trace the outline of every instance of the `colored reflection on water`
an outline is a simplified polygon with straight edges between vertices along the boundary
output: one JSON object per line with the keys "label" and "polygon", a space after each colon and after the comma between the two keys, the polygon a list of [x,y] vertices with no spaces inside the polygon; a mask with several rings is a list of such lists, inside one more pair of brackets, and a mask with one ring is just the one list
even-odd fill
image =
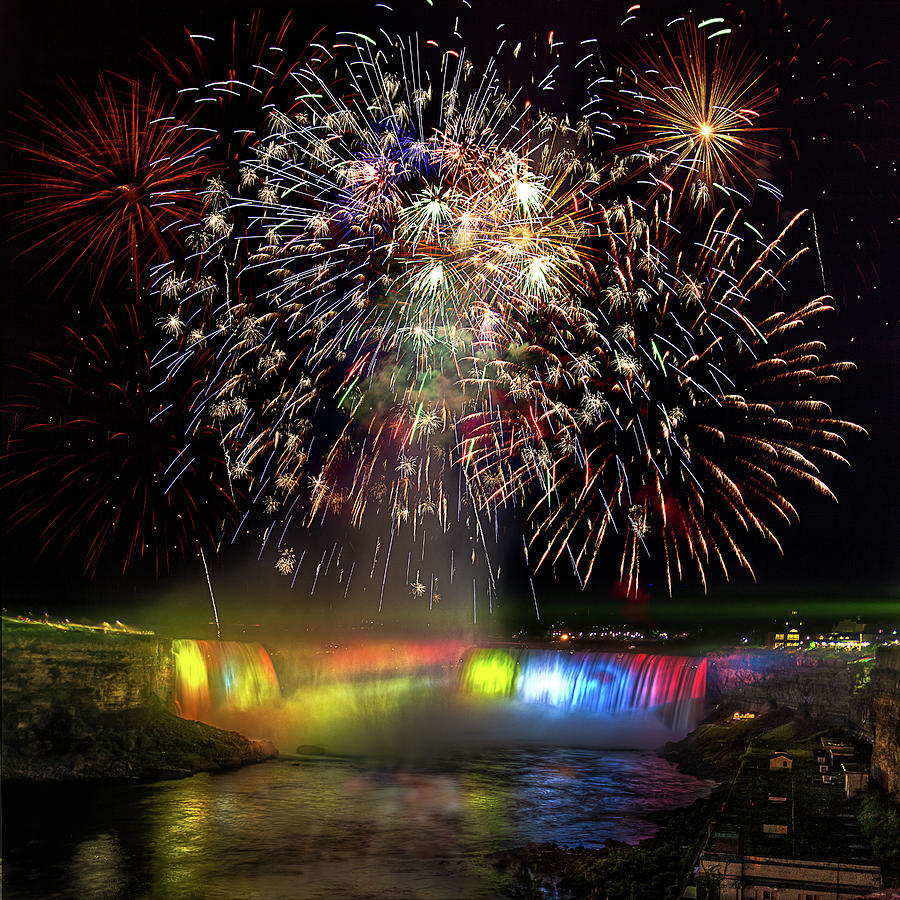
{"label": "colored reflection on water", "polygon": [[542,749],[443,757],[426,765],[398,767],[343,758],[285,759],[224,774],[202,774],[189,779],[138,785],[10,785],[4,795],[4,895],[7,900],[29,897],[304,898],[366,897],[483,898],[502,896],[507,884],[490,863],[491,854],[535,841],[599,847],[607,838],[635,842],[653,833],[650,812],[686,805],[709,792],[710,786],[678,772],[651,753]]}

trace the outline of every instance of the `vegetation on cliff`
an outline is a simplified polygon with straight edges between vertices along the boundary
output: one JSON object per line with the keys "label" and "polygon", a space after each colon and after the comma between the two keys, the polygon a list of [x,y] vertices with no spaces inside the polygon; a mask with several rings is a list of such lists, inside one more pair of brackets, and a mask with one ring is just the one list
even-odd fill
{"label": "vegetation on cliff", "polygon": [[793,710],[781,708],[752,719],[733,720],[727,711],[718,710],[682,741],[667,744],[662,755],[670,761],[676,763],[681,770],[696,777],[729,780],[733,777],[751,742],[763,742],[786,746],[819,733],[822,726],[813,720],[798,718]]}
{"label": "vegetation on cliff", "polygon": [[888,794],[879,790],[870,790],[863,799],[858,819],[864,834],[870,845],[881,868],[886,886],[891,887],[900,887],[900,804]]}

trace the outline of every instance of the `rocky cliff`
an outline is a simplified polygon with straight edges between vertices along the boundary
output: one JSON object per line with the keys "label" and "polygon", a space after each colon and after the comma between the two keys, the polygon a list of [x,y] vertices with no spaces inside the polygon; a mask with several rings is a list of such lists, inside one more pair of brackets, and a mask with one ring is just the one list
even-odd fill
{"label": "rocky cliff", "polygon": [[876,654],[876,663],[872,671],[869,683],[864,691],[864,702],[859,705],[858,731],[872,743],[871,774],[873,779],[894,795],[900,797],[900,647],[881,647]]}
{"label": "rocky cliff", "polygon": [[4,618],[2,641],[3,703],[30,715],[44,708],[89,704],[102,712],[141,708],[155,698],[167,702],[173,691],[173,660],[170,641],[154,634],[29,622]]}
{"label": "rocky cliff", "polygon": [[840,725],[849,725],[855,679],[850,667],[851,655],[837,656],[831,653],[748,650],[714,655],[709,659],[708,696],[713,703],[725,703],[739,707],[744,711],[762,714],[778,708],[787,707],[809,718]]}
{"label": "rocky cliff", "polygon": [[4,778],[166,777],[259,761],[277,754],[273,747],[203,724],[178,718],[169,709],[174,676],[171,642],[153,635],[73,626],[63,627],[4,618],[2,640],[2,774]]}
{"label": "rocky cliff", "polygon": [[860,658],[862,654],[807,651],[797,652],[750,650],[712,655],[709,660],[708,697],[712,703],[762,715],[778,709],[789,709],[806,718],[851,729],[872,744],[871,775],[874,781],[896,795],[900,795],[900,647],[881,647],[877,651],[874,665]]}

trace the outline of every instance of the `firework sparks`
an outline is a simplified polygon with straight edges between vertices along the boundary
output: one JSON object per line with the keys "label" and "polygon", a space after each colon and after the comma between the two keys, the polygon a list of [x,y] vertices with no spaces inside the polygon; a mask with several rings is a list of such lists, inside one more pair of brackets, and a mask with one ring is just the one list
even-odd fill
{"label": "firework sparks", "polygon": [[672,190],[675,183],[681,196],[688,192],[695,205],[718,204],[717,192],[727,192],[732,185],[755,185],[760,161],[774,156],[761,117],[772,102],[774,91],[766,83],[758,61],[744,51],[736,50],[730,39],[725,38],[711,42],[701,29],[685,22],[678,24],[674,40],[662,41],[659,48],[640,51],[638,65],[628,67],[632,79],[621,92],[632,101],[620,120],[629,137],[617,150],[623,156],[633,155],[639,171],[659,172],[658,186]]}
{"label": "firework sparks", "polygon": [[[404,39],[285,54],[291,20],[270,36],[253,15],[248,32],[225,43],[227,77],[214,77],[194,34],[195,64],[160,62],[180,95],[197,92],[196,112],[180,121],[156,88],[102,86],[96,101],[73,93],[79,124],[34,106],[38,125],[53,140],[22,145],[36,167],[56,166],[63,174],[31,190],[30,228],[61,214],[46,240],[60,244],[52,265],[95,266],[98,281],[127,274],[159,300],[152,315],[160,345],[152,364],[158,391],[186,383],[185,397],[154,409],[148,422],[165,429],[162,496],[169,502],[216,456],[214,486],[232,502],[256,507],[264,520],[259,553],[275,553],[275,569],[295,583],[312,533],[321,528],[327,544],[310,552],[311,594],[326,576],[343,583],[350,550],[325,532],[334,525],[376,530],[369,580],[380,577],[379,611],[395,558],[412,596],[439,603],[436,542],[450,550],[446,592],[472,575],[472,611],[493,609],[498,584],[490,558],[509,521],[525,517],[533,534],[524,547],[528,565],[568,560],[582,584],[592,576],[604,547],[615,546],[620,580],[637,592],[643,559],[651,555],[664,563],[669,589],[691,569],[705,585],[710,568],[749,567],[749,535],[777,544],[776,523],[797,518],[791,495],[798,485],[829,495],[820,464],[842,461],[841,445],[857,427],[832,415],[820,391],[852,366],[832,361],[808,329],[830,306],[826,297],[793,303],[786,284],[792,263],[802,255],[790,227],[770,241],[734,210],[754,202],[757,185],[781,195],[762,175],[770,154],[762,117],[773,96],[755,59],[722,36],[685,22],[655,49],[636,49],[620,79],[597,78],[584,105],[561,114],[540,108],[499,74],[500,55],[480,74],[465,51]],[[237,517],[213,514],[204,531],[190,496],[176,544],[209,539]],[[96,371],[52,378],[77,395],[110,364],[108,347],[83,340]],[[22,515],[53,519],[44,537],[55,542],[70,519],[55,513],[59,503],[35,496]],[[147,521],[130,520],[126,561],[139,554]],[[98,542],[87,554],[91,566],[113,531],[98,519]],[[117,533],[133,504],[115,502]],[[225,160],[213,171],[203,160],[211,147]],[[553,69],[532,85],[550,91]],[[133,449],[142,424],[124,428]],[[37,485],[27,474],[14,480],[18,490]],[[192,127],[208,114],[207,140]],[[147,489],[142,509],[153,509],[157,498]],[[248,507],[232,535],[247,531]],[[550,31],[546,53],[562,47]]]}
{"label": "firework sparks", "polygon": [[85,94],[72,84],[61,84],[62,102],[57,109],[31,100],[26,116],[28,128],[16,141],[28,170],[19,174],[15,189],[24,198],[19,216],[30,242],[28,252],[44,254],[39,271],[56,271],[59,288],[69,291],[73,275],[88,276],[95,297],[107,281],[122,283],[129,278],[136,293],[144,287],[143,276],[147,264],[179,255],[183,243],[182,224],[194,221],[200,208],[196,191],[211,168],[205,156],[207,141],[186,126],[191,120],[176,118],[174,105],[155,83],[147,86],[137,81],[113,82],[109,76],[103,76],[94,94]]}
{"label": "firework sparks", "polygon": [[[755,533],[778,545],[771,523],[797,517],[787,489],[796,482],[831,496],[819,473],[820,460],[844,461],[838,450],[857,426],[836,418],[816,393],[853,366],[824,360],[825,345],[806,334],[809,324],[831,308],[823,297],[786,309],[782,291],[786,271],[800,253],[788,255],[784,248],[788,229],[754,256],[755,236],[736,216],[727,221],[720,212],[696,245],[676,252],[666,244],[676,238],[663,217],[640,223],[631,212],[614,232],[607,223],[608,251],[606,277],[614,281],[613,289],[597,289],[604,302],[586,328],[568,321],[570,340],[543,339],[526,360],[539,386],[531,405],[520,401],[518,462],[511,465],[508,453],[485,450],[477,461],[488,474],[500,468],[504,489],[540,493],[532,518],[537,538],[547,544],[541,561],[569,552],[589,578],[601,546],[615,542],[621,547],[619,574],[629,590],[637,590],[641,558],[653,549],[663,555],[670,590],[690,560],[705,585],[710,564],[729,571],[728,557],[752,572],[744,547],[747,534]],[[591,366],[577,363],[583,348],[590,351]],[[555,378],[554,365],[571,374],[566,379]]]}

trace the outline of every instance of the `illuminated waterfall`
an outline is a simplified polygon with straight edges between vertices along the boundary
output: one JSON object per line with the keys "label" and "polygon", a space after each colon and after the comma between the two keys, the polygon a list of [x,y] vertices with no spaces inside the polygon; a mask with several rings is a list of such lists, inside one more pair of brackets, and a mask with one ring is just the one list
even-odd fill
{"label": "illuminated waterfall", "polygon": [[261,644],[255,643],[175,639],[172,648],[175,666],[174,679],[174,703],[176,712],[183,718],[206,721],[220,713],[253,709],[275,701],[280,697],[278,678],[268,653]]}
{"label": "illuminated waterfall", "polygon": [[612,715],[635,713],[652,713],[676,731],[682,734],[692,730],[703,711],[706,689],[707,663],[705,658],[643,654],[591,652],[571,653],[551,650],[503,649],[478,648],[469,652],[463,662],[460,677],[460,687],[467,692],[497,697],[504,696],[526,703],[539,704],[576,712]]}

